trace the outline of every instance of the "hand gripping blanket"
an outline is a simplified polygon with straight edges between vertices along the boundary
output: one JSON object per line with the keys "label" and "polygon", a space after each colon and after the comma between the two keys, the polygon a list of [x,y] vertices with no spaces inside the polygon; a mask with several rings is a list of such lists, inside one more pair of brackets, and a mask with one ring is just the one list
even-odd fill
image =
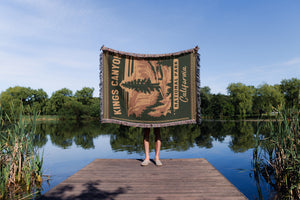
{"label": "hand gripping blanket", "polygon": [[103,46],[100,57],[100,96],[101,118],[101,123],[112,123],[145,128],[171,126],[175,125],[200,123],[200,71],[198,47],[191,49],[174,53],[166,54],[139,54],[123,52],[111,49]]}

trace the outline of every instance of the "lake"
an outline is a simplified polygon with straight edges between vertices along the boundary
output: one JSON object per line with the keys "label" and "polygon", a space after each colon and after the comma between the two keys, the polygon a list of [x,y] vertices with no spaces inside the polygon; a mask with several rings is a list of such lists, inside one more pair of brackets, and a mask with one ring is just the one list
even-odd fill
{"label": "lake", "polygon": [[[192,158],[205,158],[218,170],[249,199],[270,199],[274,194],[274,189],[261,177],[255,178],[251,165],[253,150],[255,143],[255,136],[257,129],[257,122],[241,121],[206,121],[204,120],[200,126],[194,125],[186,125],[163,128],[161,128],[162,145],[160,155],[160,159]],[[141,128],[128,127],[112,124],[101,124],[98,122],[88,122],[80,123],[64,121],[49,121],[38,123],[35,144],[44,155],[43,173],[51,177],[49,181],[44,181],[42,187],[42,194],[43,194],[96,159],[144,159],[143,144],[143,133]],[[154,158],[154,135],[151,131],[150,142],[150,158]]]}

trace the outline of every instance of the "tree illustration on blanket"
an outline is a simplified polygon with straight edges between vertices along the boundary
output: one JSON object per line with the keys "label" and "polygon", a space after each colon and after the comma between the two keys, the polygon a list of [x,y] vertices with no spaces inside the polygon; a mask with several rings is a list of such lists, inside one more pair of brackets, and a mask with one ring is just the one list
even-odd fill
{"label": "tree illustration on blanket", "polygon": [[122,82],[122,86],[128,88],[128,89],[132,89],[138,92],[142,92],[147,94],[148,93],[150,94],[151,91],[159,91],[160,88],[159,83],[151,83],[151,82],[150,78],[146,79],[142,79],[144,80],[138,79],[137,79],[123,83]]}

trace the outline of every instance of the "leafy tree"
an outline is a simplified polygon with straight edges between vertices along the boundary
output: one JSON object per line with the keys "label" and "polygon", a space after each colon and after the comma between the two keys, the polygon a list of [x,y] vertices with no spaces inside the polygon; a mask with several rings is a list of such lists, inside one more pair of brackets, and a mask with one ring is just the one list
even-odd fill
{"label": "leafy tree", "polygon": [[212,115],[214,119],[222,119],[225,117],[229,117],[234,115],[234,108],[232,104],[231,105],[230,97],[225,95],[219,94],[215,95],[212,95],[212,97],[210,103],[210,112]]}
{"label": "leafy tree", "polygon": [[53,93],[51,97],[47,103],[47,113],[50,114],[58,114],[62,108],[65,103],[72,100],[72,91],[66,88],[64,88],[62,89],[57,91]]}
{"label": "leafy tree", "polygon": [[[21,87],[17,86],[19,87],[11,87],[6,90],[7,91],[2,92],[0,98],[0,102],[2,109],[3,113],[9,114],[8,115],[9,117],[13,116],[17,116],[15,114],[20,112],[20,106],[25,99],[27,99],[28,88]],[[10,110],[11,106],[15,107],[12,110],[11,108]],[[11,112],[13,111],[14,113]]]}
{"label": "leafy tree", "polygon": [[77,101],[81,102],[84,105],[91,105],[92,103],[94,88],[85,87],[80,90],[76,91],[75,95],[73,96],[77,98]]}
{"label": "leafy tree", "polygon": [[285,79],[281,81],[280,87],[281,91],[284,95],[287,108],[288,107],[292,107],[294,106],[299,107],[300,95],[300,80],[296,78],[291,78],[293,79]]}
{"label": "leafy tree", "polygon": [[77,101],[76,99],[71,97],[70,99],[63,104],[61,108],[58,112],[58,114],[60,117],[60,119],[74,119],[74,118],[78,121],[80,121],[82,118],[82,116],[87,114],[87,107],[82,104],[82,103]]}
{"label": "leafy tree", "polygon": [[32,104],[32,108],[37,111],[40,111],[42,115],[46,113],[46,104],[48,100],[48,96],[46,92],[42,89],[37,89],[39,90],[34,90],[33,93]]}
{"label": "leafy tree", "polygon": [[212,95],[210,91],[210,88],[207,86],[204,87],[200,89],[201,106],[201,113],[205,115],[211,114],[209,112],[210,105],[210,102]]}
{"label": "leafy tree", "polygon": [[273,107],[277,107],[282,104],[284,103],[284,97],[280,90],[280,89],[277,85],[273,86],[266,84],[262,84],[264,85],[260,85],[256,90],[254,98],[253,108],[253,112],[261,115],[263,113],[271,113]]}
{"label": "leafy tree", "polygon": [[48,96],[46,92],[45,92],[41,89],[36,90],[32,89],[29,87],[23,87],[18,86],[14,87],[10,87],[5,91],[1,93],[0,97],[0,101],[2,105],[2,109],[7,113],[10,113],[11,109],[10,108],[12,105],[14,108],[13,110],[17,113],[19,113],[20,107],[21,105],[25,107],[30,106],[37,111],[43,113],[44,109],[43,109],[45,105],[48,98]]}
{"label": "leafy tree", "polygon": [[254,93],[255,91],[253,86],[247,86],[241,83],[231,83],[227,88],[229,95],[230,93],[231,100],[234,106],[235,110],[235,114],[239,115],[243,117],[246,117],[246,114],[251,112],[252,111],[253,99]]}
{"label": "leafy tree", "polygon": [[93,97],[91,101],[91,105],[89,107],[88,105],[87,112],[90,117],[98,118],[99,120],[100,116],[100,98],[94,97]]}

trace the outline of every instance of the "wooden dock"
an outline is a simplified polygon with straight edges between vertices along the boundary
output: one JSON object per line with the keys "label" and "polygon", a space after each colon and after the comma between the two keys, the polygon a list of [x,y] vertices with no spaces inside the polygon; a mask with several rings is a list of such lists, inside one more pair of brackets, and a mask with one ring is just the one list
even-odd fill
{"label": "wooden dock", "polygon": [[173,200],[178,199],[190,200],[197,199],[212,199],[233,200],[248,199],[235,187],[217,170],[205,159],[165,159],[161,160],[164,166],[158,167],[153,163],[144,167],[140,166],[141,160],[127,159],[97,159],[46,193],[40,199],[53,200],[106,199],[135,200],[144,199],[165,200],[169,199]]}

